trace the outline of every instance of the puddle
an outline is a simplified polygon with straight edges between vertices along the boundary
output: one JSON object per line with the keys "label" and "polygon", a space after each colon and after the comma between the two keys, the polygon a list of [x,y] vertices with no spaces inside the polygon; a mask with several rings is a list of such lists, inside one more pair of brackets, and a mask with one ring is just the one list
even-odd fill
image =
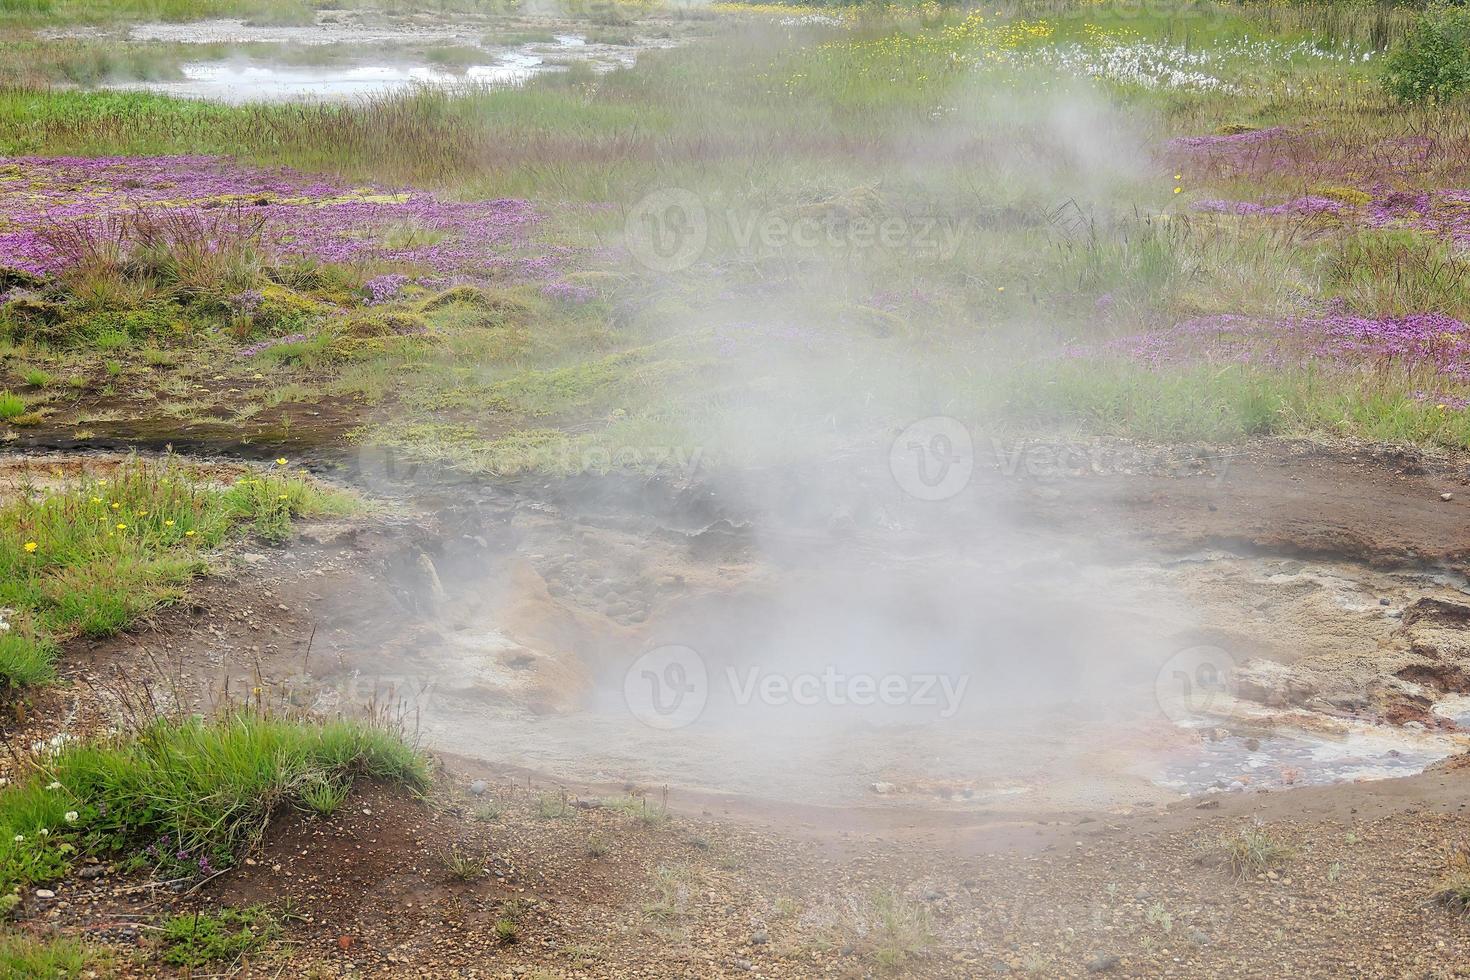
{"label": "puddle", "polygon": [[1335,739],[1303,733],[1232,733],[1206,726],[1193,731],[1194,745],[1165,764],[1153,781],[1187,795],[1286,788],[1410,776],[1423,771],[1425,767],[1465,748],[1465,742],[1411,730],[1364,726]]}
{"label": "puddle", "polygon": [[222,60],[185,62],[180,68],[182,79],[107,82],[103,87],[119,90],[146,90],[180,97],[230,103],[300,101],[341,101],[422,86],[449,88],[461,87],[517,85],[542,72],[564,70],[570,62],[584,62],[601,72],[634,64],[637,49],[590,44],[579,35],[558,35],[553,42],[533,43],[507,49],[485,49],[484,61],[452,69],[430,63],[421,56],[391,62],[374,60],[312,65],[288,64],[273,58],[240,55]]}
{"label": "puddle", "polygon": [[116,83],[104,87],[122,90],[146,90],[187,98],[231,103],[297,101],[308,100],[337,101],[395,91],[421,85],[441,87],[520,84],[545,67],[541,57],[514,51],[484,65],[471,65],[461,72],[451,72],[426,64],[383,65],[375,64],[311,67],[286,66],[252,59],[187,63],[180,67],[184,77],[178,80]]}
{"label": "puddle", "polygon": [[[138,46],[164,46],[176,59],[180,50],[199,46],[201,57],[177,63],[177,74],[163,79],[112,79],[99,84],[106,89],[151,91],[187,98],[224,102],[341,101],[422,86],[448,87],[517,85],[535,75],[583,63],[598,73],[633,65],[642,51],[674,47],[689,30],[662,21],[649,27],[649,35],[625,34],[615,44],[587,38],[585,22],[531,15],[506,19],[467,18],[461,22],[392,20],[364,21],[323,12],[315,23],[304,25],[256,25],[237,19],[135,25],[128,30],[125,40]],[[82,27],[41,33],[52,38],[118,38],[115,28]]]}

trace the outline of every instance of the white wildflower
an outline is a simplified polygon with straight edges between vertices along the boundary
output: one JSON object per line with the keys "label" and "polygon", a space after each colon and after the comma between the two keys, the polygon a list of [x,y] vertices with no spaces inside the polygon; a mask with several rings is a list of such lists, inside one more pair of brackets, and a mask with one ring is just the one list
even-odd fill
{"label": "white wildflower", "polygon": [[64,814],[64,818],[67,823],[72,823],[76,822],[79,816],[78,811],[68,811]]}

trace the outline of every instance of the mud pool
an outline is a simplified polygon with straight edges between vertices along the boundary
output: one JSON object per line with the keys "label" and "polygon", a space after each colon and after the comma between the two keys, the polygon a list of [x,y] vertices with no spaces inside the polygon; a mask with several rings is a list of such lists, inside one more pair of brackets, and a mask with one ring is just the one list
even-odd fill
{"label": "mud pool", "polygon": [[312,679],[316,707],[332,711],[347,701],[401,699],[430,746],[577,781],[684,787],[797,803],[955,806],[1028,811],[1151,805],[1195,794],[1254,791],[1408,775],[1468,747],[1460,694],[1421,671],[1426,637],[1458,643],[1460,629],[1436,611],[1469,603],[1463,585],[1435,570],[1384,571],[1337,563],[1210,553],[1123,562],[1101,560],[1070,543],[994,529],[982,544],[963,548],[899,530],[861,541],[836,535],[731,534],[727,528],[642,536],[604,521],[570,526],[544,512],[519,512],[506,526],[470,535],[488,547],[427,549],[400,560],[391,593],[412,596],[413,616],[379,627],[387,596],[358,594],[327,617],[317,641],[342,668]]}

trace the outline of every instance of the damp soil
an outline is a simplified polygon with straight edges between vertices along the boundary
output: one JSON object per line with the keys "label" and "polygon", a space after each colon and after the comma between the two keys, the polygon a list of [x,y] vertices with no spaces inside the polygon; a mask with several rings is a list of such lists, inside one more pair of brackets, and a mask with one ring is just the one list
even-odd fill
{"label": "damp soil", "polygon": [[[62,663],[69,683],[12,706],[12,737],[21,742],[107,727],[117,706],[138,696],[196,710],[243,696],[298,710],[389,713],[442,761],[440,783],[427,802],[371,790],[329,823],[286,814],[253,863],[185,897],[104,879],[62,886],[57,905],[30,902],[28,923],[64,922],[147,947],[148,930],[118,926],[163,909],[291,895],[312,917],[286,930],[309,959],[331,972],[500,976],[542,968],[588,976],[868,976],[880,958],[872,896],[889,889],[924,911],[937,940],[904,962],[906,975],[971,976],[1040,968],[1045,975],[1266,975],[1288,964],[1308,976],[1431,974],[1467,951],[1464,925],[1423,897],[1464,829],[1462,759],[1470,605],[1461,565],[1467,542],[1459,465],[1449,460],[1279,442],[1230,458],[1200,453],[1101,474],[1012,474],[988,465],[956,507],[915,507],[873,481],[819,470],[766,481],[686,484],[613,476],[485,484],[419,468],[364,472],[359,458],[324,459],[316,469],[346,483],[370,484],[385,504],[371,519],[309,524],[289,549],[244,546],[179,604],[127,636],[72,645]],[[772,664],[969,673],[972,686],[952,717],[929,710],[797,710],[715,696],[690,726],[653,729],[628,710],[627,667],[660,643],[696,649],[714,675]],[[1293,842],[1298,857],[1274,875],[1240,882],[1210,863],[1211,843],[1255,815]],[[1230,686],[1182,715],[1159,687],[1171,656],[1203,646],[1231,657]],[[76,464],[75,454],[39,453],[7,460],[6,477],[20,482]],[[485,849],[488,871],[469,884],[452,879],[441,856],[454,848]],[[647,823],[597,802],[627,796],[669,808],[671,821]],[[497,941],[493,926],[511,900],[525,939]],[[1392,951],[1378,949],[1368,920],[1395,930]],[[661,911],[670,887],[685,905]],[[1369,912],[1348,912],[1349,889]]]}

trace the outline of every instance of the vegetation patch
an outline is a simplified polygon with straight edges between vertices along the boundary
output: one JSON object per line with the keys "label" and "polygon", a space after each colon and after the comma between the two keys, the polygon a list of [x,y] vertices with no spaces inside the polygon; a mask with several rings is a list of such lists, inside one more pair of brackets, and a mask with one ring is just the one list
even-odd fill
{"label": "vegetation patch", "polygon": [[231,865],[239,851],[257,842],[271,816],[285,805],[307,807],[322,782],[345,786],[359,778],[395,781],[418,789],[428,785],[423,759],[395,734],[369,725],[343,720],[320,723],[286,719],[239,711],[211,721],[159,719],[135,734],[95,743],[65,742],[52,754],[37,760],[32,774],[0,792],[0,889],[61,878],[79,856],[121,859],[127,867],[147,867],[165,877],[206,876]]}
{"label": "vegetation patch", "polygon": [[173,966],[199,968],[214,963],[234,961],[257,952],[280,932],[274,918],[263,908],[253,907],[246,909],[224,909],[214,913],[202,911],[171,916],[163,924],[160,939],[162,961]]}
{"label": "vegetation patch", "polygon": [[347,513],[354,505],[346,495],[320,489],[306,478],[288,474],[282,464],[276,471],[242,478],[229,487],[211,483],[174,461],[150,462],[135,459],[122,464],[103,480],[85,480],[58,488],[32,490],[0,506],[0,686],[12,687],[48,681],[59,645],[75,635],[104,636],[118,632],[155,607],[179,599],[186,584],[207,567],[209,557],[237,528],[248,527],[265,540],[276,542],[288,537],[292,517]]}

